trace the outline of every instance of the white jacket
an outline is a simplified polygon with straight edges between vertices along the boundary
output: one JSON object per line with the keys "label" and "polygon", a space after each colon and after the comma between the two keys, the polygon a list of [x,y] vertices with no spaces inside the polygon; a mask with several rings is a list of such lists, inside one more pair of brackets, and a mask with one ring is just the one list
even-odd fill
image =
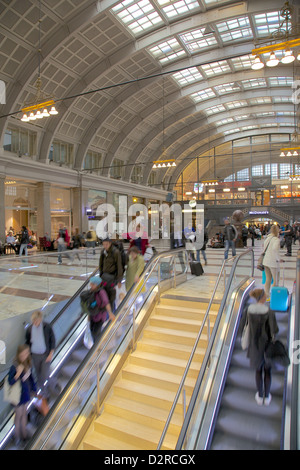
{"label": "white jacket", "polygon": [[263,265],[268,267],[271,268],[279,268],[280,254],[280,242],[279,238],[276,237],[271,234],[267,236],[267,237],[264,241],[263,252],[266,248],[266,252],[263,259]]}

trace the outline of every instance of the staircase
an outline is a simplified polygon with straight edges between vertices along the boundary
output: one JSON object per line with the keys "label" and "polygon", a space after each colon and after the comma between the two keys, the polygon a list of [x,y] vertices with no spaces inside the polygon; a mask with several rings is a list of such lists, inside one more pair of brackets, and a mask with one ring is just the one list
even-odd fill
{"label": "staircase", "polygon": [[[164,296],[155,308],[150,317],[137,344],[136,350],[131,354],[114,384],[104,404],[101,415],[95,419],[79,447],[82,450],[143,450],[156,449],[193,346],[207,308],[208,301],[191,301],[173,296]],[[205,326],[185,383],[187,407],[200,369],[207,344],[207,329]],[[161,450],[170,450],[175,448],[183,421],[183,402],[179,400]],[[212,329],[219,305],[214,303],[211,309],[210,320]]]}

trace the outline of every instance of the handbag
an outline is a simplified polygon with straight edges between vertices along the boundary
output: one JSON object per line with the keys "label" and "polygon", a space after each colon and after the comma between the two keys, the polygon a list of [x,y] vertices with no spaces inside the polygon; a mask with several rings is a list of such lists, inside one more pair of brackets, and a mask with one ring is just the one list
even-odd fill
{"label": "handbag", "polygon": [[20,380],[18,380],[12,385],[9,384],[8,379],[8,375],[5,379],[4,384],[4,401],[7,402],[11,403],[12,405],[16,406],[19,404],[21,396],[21,385]]}
{"label": "handbag", "polygon": [[290,361],[286,347],[285,347],[281,341],[277,340],[275,342],[271,341],[267,344],[265,352],[265,357],[269,362],[287,367],[290,363]]}
{"label": "handbag", "polygon": [[47,399],[43,397],[39,397],[34,403],[35,408],[37,409],[42,416],[46,416],[47,415],[49,411],[49,407]]}
{"label": "handbag", "polygon": [[263,271],[264,271],[265,267],[264,269],[263,260],[267,250],[268,249],[270,244],[272,240],[270,240],[267,247],[266,248],[263,253],[259,256],[257,266],[256,266],[258,270]]}
{"label": "handbag", "polygon": [[87,349],[91,349],[94,343],[90,328],[90,325],[88,324],[85,331],[83,341],[84,345]]}
{"label": "handbag", "polygon": [[243,330],[241,340],[241,346],[243,350],[245,350],[249,347],[250,341],[250,326],[247,317],[246,323]]}

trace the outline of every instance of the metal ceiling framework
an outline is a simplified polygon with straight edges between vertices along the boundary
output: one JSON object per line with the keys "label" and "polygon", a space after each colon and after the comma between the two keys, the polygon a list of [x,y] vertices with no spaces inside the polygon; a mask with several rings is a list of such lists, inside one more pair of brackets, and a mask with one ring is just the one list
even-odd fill
{"label": "metal ceiling framework", "polygon": [[[218,0],[146,0],[117,2],[110,0],[41,0],[41,76],[43,89],[57,99],[59,115],[46,122],[22,123],[20,114],[0,119],[0,146],[3,146],[4,134],[8,124],[36,131],[38,136],[37,160],[47,163],[52,141],[57,140],[74,144],[74,169],[80,170],[89,149],[104,154],[102,175],[107,176],[115,158],[123,160],[125,165],[125,180],[130,181],[134,165],[143,165],[143,184],[147,184],[153,161],[162,158],[176,158],[177,167],[158,171],[158,180],[172,188],[180,174],[193,158],[222,143],[247,136],[275,133],[290,135],[294,131],[295,113],[291,84],[299,76],[300,63],[281,65],[273,69],[251,70],[249,56],[254,46],[279,25],[274,20],[283,5],[283,1],[267,0],[262,4],[256,0],[245,2]],[[6,105],[0,105],[0,115],[15,113],[34,95],[38,61],[37,49],[38,39],[39,2],[35,0],[3,0],[0,4],[0,79],[6,83]],[[154,24],[147,27],[142,14],[137,34],[124,15],[120,18],[117,14],[142,7],[152,11]],[[293,28],[299,24],[299,8],[297,1],[291,2],[293,9]],[[166,150],[162,156],[163,132]]]}

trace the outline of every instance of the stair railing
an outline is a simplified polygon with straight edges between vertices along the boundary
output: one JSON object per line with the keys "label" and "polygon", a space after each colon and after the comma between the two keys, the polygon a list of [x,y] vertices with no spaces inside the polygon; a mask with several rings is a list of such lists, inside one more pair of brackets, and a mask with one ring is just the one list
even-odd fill
{"label": "stair railing", "polygon": [[[248,249],[248,250],[228,260],[224,260],[217,279],[214,288],[212,295],[207,308],[193,347],[184,372],[178,388],[162,433],[157,447],[157,451],[161,449],[174,413],[180,397],[184,390],[184,385],[188,374],[197,348],[206,323],[208,324],[208,337],[207,344],[210,344],[210,322],[209,315],[212,304],[215,299],[215,296],[219,285],[227,266],[230,261],[235,260],[231,272],[229,280],[225,288],[225,291],[219,313],[223,304],[229,293],[233,277],[237,264],[242,257],[251,253],[251,266],[250,275],[253,275],[254,267],[254,254],[252,249]],[[184,415],[185,417],[185,409],[184,400],[183,398]],[[209,356],[207,363],[209,368],[210,359]]]}
{"label": "stair railing", "polygon": [[[84,360],[68,383],[60,396],[45,418],[41,426],[26,446],[25,450],[42,450],[51,448],[51,438],[56,431],[71,408],[77,402],[79,394],[91,381],[87,399],[79,404],[79,410],[74,421],[68,423],[68,427],[64,434],[64,442],[55,444],[60,448],[68,441],[74,427],[82,415],[87,419],[87,409],[90,409],[89,413],[94,412],[100,412],[100,405],[104,397],[104,389],[113,374],[111,370],[105,375],[106,371],[110,368],[117,368],[116,360],[122,362],[128,350],[134,349],[136,340],[137,328],[136,322],[145,299],[135,312],[136,303],[152,274],[156,275],[156,268],[158,277],[153,280],[152,288],[157,287],[157,295],[159,296],[162,290],[164,280],[169,281],[176,275],[176,269],[171,270],[172,263],[176,267],[174,259],[179,255],[182,270],[181,274],[186,275],[188,268],[187,255],[184,259],[185,248],[179,248],[168,252],[163,252],[156,255],[151,259],[141,276],[138,285],[134,285],[127,294],[123,301],[115,321],[109,324],[101,337],[88,353]],[[161,278],[161,261],[165,258],[170,258],[170,269],[165,280]],[[113,346],[113,352],[109,353],[113,341],[117,341],[117,347]],[[147,297],[151,290],[149,286],[145,296]],[[131,341],[128,335],[131,328]],[[114,354],[120,350],[118,357]],[[94,393],[96,398],[90,400]],[[91,407],[91,410],[88,405],[91,400]],[[100,364],[102,368],[97,372]],[[128,346],[126,341],[131,342]],[[96,384],[95,382],[94,375],[96,375]],[[104,359],[107,353],[108,358]]]}

